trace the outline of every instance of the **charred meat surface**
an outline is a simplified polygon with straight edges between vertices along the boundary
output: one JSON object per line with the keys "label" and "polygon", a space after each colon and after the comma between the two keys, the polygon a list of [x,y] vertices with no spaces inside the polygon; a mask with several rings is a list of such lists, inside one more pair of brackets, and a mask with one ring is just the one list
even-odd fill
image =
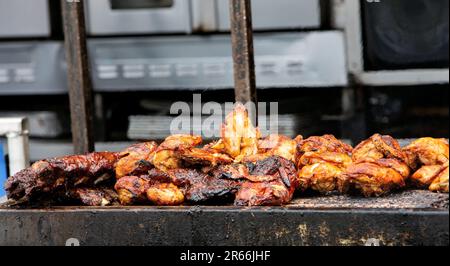
{"label": "charred meat surface", "polygon": [[223,201],[227,201],[234,198],[234,196],[240,186],[240,181],[216,178],[199,170],[193,169],[176,169],[169,172],[172,179],[173,183],[180,188],[184,193],[186,200],[192,203],[218,202]]}
{"label": "charred meat surface", "polygon": [[108,188],[75,188],[69,192],[69,197],[75,200],[78,200],[82,205],[91,206],[109,206],[118,203],[118,196],[116,192],[112,189]]}
{"label": "charred meat surface", "polygon": [[73,188],[82,187],[95,187],[113,179],[115,174],[115,168],[118,158],[118,154],[106,152],[94,153],[86,155],[70,156],[40,161],[34,164],[29,168],[23,170],[7,180],[5,187],[9,199],[25,203],[31,203],[38,202],[40,198],[47,198],[52,195],[58,195],[65,194]]}
{"label": "charred meat surface", "polygon": [[[274,156],[261,161],[259,161],[252,167],[249,180],[244,181],[236,196],[235,205],[240,206],[269,206],[284,205],[290,202],[298,186],[298,182],[295,165],[293,162],[282,157]],[[267,177],[269,179],[258,181],[258,179],[251,180],[251,177]]]}

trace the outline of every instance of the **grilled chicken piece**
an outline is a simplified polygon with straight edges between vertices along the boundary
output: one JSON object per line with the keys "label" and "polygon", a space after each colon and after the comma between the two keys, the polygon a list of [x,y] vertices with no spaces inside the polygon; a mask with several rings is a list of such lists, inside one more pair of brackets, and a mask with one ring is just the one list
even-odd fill
{"label": "grilled chicken piece", "polygon": [[346,182],[342,174],[347,167],[353,162],[349,155],[352,150],[351,146],[340,141],[331,135],[325,135],[321,137],[316,136],[300,141],[297,147],[297,164],[300,186],[299,186],[302,191],[309,189],[323,193],[331,192],[337,190],[342,191],[345,187]]}
{"label": "grilled chicken piece", "polygon": [[260,137],[260,131],[253,126],[248,114],[248,112],[244,105],[240,104],[237,104],[234,110],[226,117],[225,122],[222,126],[221,131],[221,137],[225,152],[235,160],[235,162],[241,162],[243,158],[253,155],[258,154],[258,140]]}
{"label": "grilled chicken piece", "polygon": [[377,196],[381,196],[395,189],[399,189],[404,187],[406,178],[393,168],[388,167],[387,164],[397,164],[402,165],[401,168],[406,167],[404,170],[408,169],[405,164],[400,163],[393,159],[380,159],[372,162],[361,162],[353,164],[346,170],[345,175],[350,181],[352,188],[361,192],[365,197]]}
{"label": "grilled chicken piece", "polygon": [[126,149],[119,154],[120,159],[117,163],[116,170],[116,178],[119,179],[125,176],[138,176],[143,175],[153,168],[152,159],[153,161],[154,154],[159,145],[155,142],[148,142],[136,144]]}
{"label": "grilled chicken piece", "polygon": [[323,136],[314,136],[304,140],[297,140],[298,144],[297,150],[298,156],[296,157],[300,158],[307,152],[317,152],[315,153],[332,152],[346,154],[351,154],[353,149],[351,146],[337,139],[332,135],[325,135]]}
{"label": "grilled chicken piece", "polygon": [[112,189],[108,188],[76,188],[69,192],[69,197],[78,201],[87,206],[105,206],[114,205],[118,200],[118,196],[116,192]]}
{"label": "grilled chicken piece", "polygon": [[422,138],[413,142],[404,149],[408,159],[408,163],[412,169],[417,171],[410,178],[411,183],[416,186],[422,188],[427,188],[432,191],[447,193],[449,192],[449,176],[448,172],[449,158],[449,143],[444,139]]}
{"label": "grilled chicken piece", "polygon": [[161,206],[175,206],[183,204],[185,200],[184,195],[178,187],[171,183],[163,183],[161,184],[156,184],[150,187],[146,192],[147,199],[156,205]]}
{"label": "grilled chicken piece", "polygon": [[180,149],[176,155],[185,163],[189,165],[215,166],[221,164],[228,164],[233,163],[233,159],[227,155],[222,153],[216,152],[211,151],[198,148],[186,148],[184,149]]}
{"label": "grilled chicken piece", "polygon": [[411,176],[410,180],[413,185],[419,188],[429,188],[430,186],[436,178],[442,171],[445,168],[441,165],[430,165],[428,166],[424,166],[420,168]]}
{"label": "grilled chicken piece", "polygon": [[112,179],[115,174],[115,167],[119,157],[117,153],[101,152],[103,153],[94,153],[86,155],[70,156],[39,161],[34,164],[29,168],[23,170],[8,179],[5,185],[8,198],[19,203],[37,203],[42,198],[56,198],[60,197],[65,198],[70,190],[77,187],[94,187]]}
{"label": "grilled chicken piece", "polygon": [[244,181],[236,196],[235,205],[240,206],[268,206],[283,205],[287,204],[291,201],[298,184],[295,166],[293,162],[278,156],[273,156],[261,161],[259,161],[254,165],[249,165],[251,169],[250,173],[250,177],[272,177],[267,180],[251,180],[251,178],[247,178],[248,180]]}
{"label": "grilled chicken piece", "polygon": [[449,193],[449,167],[448,162],[447,164],[443,166],[443,170],[438,174],[432,183],[429,188],[430,190],[436,192]]}
{"label": "grilled chicken piece", "polygon": [[344,191],[348,190],[361,192],[365,197],[380,196],[389,193],[393,190],[399,189],[405,187],[406,181],[410,174],[410,169],[406,163],[407,157],[396,140],[389,136],[383,136],[376,134],[369,139],[363,142],[356,147],[353,153],[353,163],[345,171],[343,180],[346,182]]}
{"label": "grilled chicken piece", "polygon": [[182,162],[177,153],[178,150],[196,147],[202,143],[202,139],[200,136],[184,135],[172,135],[167,138],[157,149],[153,158],[153,163],[155,167],[162,171],[167,171],[171,169],[176,169],[182,167]]}
{"label": "grilled chicken piece", "polygon": [[306,188],[310,188],[315,191],[322,193],[332,192],[342,187],[341,181],[343,170],[335,165],[330,163],[323,162],[321,163],[316,163],[309,165],[304,166],[299,173],[300,182],[303,190]]}
{"label": "grilled chicken piece", "polygon": [[266,159],[266,158],[274,156],[279,156],[291,161],[295,162],[297,142],[293,140],[288,137],[280,135],[271,135],[263,139],[258,142],[258,154],[248,156],[244,158],[243,162],[254,162]]}
{"label": "grilled chicken piece", "polygon": [[119,196],[119,200],[122,205],[144,204],[150,201],[156,204],[167,205],[171,205],[172,202],[169,198],[169,202],[164,203],[167,198],[163,197],[159,199],[154,195],[150,200],[148,197],[148,190],[153,187],[162,184],[170,184],[172,181],[171,177],[159,170],[154,168],[145,175],[139,176],[127,176],[120,179],[116,182],[115,189]]}
{"label": "grilled chicken piece", "polygon": [[125,205],[126,206],[136,204],[143,204],[147,202],[147,196],[146,194],[152,183],[151,179],[148,176],[144,175],[139,177],[137,176],[127,176],[119,179],[115,185],[115,190],[117,191],[121,205]]}
{"label": "grilled chicken piece", "polygon": [[407,162],[407,158],[400,145],[395,139],[388,135],[383,136],[379,134],[376,134],[367,140],[366,140],[361,143],[353,150],[353,154],[352,158],[354,162],[373,160],[375,161],[382,158],[395,159],[403,162]]}
{"label": "grilled chicken piece", "polygon": [[206,148],[195,148],[202,143],[202,139],[200,136],[184,135],[174,135],[167,138],[157,149],[153,158],[153,163],[155,167],[162,171],[167,172],[172,169],[182,168],[186,166],[199,165],[207,166],[210,165],[214,166],[218,164],[228,164],[233,162],[233,159],[227,155],[211,149],[208,145]]}
{"label": "grilled chicken piece", "polygon": [[404,150],[407,156],[409,165],[414,170],[418,169],[424,165],[428,166],[437,165],[442,165],[449,162],[449,143],[444,139],[425,138],[421,138],[411,143],[411,144],[404,148]]}

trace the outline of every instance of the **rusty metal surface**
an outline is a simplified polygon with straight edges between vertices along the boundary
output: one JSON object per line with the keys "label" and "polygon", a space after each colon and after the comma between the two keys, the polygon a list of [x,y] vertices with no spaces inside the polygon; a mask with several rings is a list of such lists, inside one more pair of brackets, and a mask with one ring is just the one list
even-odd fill
{"label": "rusty metal surface", "polygon": [[68,73],[70,102],[74,151],[75,154],[82,154],[94,151],[93,114],[92,89],[92,84],[90,75],[86,39],[86,34],[84,12],[83,1],[71,1],[61,0],[62,6],[63,19],[65,38],[66,57],[68,66]]}
{"label": "rusty metal surface", "polygon": [[251,5],[251,0],[230,0],[231,33],[232,45],[232,50],[234,66],[235,93],[236,97],[236,101],[244,103],[251,102],[257,103],[257,98],[255,74],[254,50],[253,43],[252,22]]}
{"label": "rusty metal surface", "polygon": [[373,241],[382,245],[449,245],[449,218],[447,194],[437,194],[425,191],[407,191],[400,194],[378,199],[366,199],[336,196],[295,199],[291,205],[283,207],[268,207],[240,208],[231,206],[153,207],[116,207],[94,208],[61,207],[49,209],[22,210],[0,209],[0,245],[64,245],[69,238],[77,238],[82,245],[129,245],[133,246],[170,245],[242,245],[246,246],[255,245],[364,245]]}

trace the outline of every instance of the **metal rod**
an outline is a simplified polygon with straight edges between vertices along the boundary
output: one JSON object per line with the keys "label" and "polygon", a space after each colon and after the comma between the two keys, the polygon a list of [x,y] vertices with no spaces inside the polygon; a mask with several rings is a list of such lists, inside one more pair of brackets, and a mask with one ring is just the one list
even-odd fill
{"label": "metal rod", "polygon": [[257,103],[257,97],[255,77],[254,49],[253,46],[252,20],[251,7],[251,0],[230,0],[231,33],[232,41],[232,48],[234,67],[235,93],[237,103],[238,102],[246,103],[250,102]]}
{"label": "metal rod", "polygon": [[83,1],[74,1],[62,0],[62,9],[65,38],[66,56],[68,67],[69,89],[74,152],[77,154],[82,154],[94,151],[93,116],[92,84],[90,75],[86,39],[85,23]]}

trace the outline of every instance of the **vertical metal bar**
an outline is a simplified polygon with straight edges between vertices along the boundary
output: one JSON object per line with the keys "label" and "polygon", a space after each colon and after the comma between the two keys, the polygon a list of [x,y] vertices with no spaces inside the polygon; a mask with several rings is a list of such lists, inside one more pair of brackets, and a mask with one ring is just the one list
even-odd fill
{"label": "vertical metal bar", "polygon": [[83,0],[77,1],[62,0],[62,6],[63,20],[65,37],[66,57],[68,65],[69,90],[71,113],[72,128],[74,151],[77,155],[94,151],[93,114],[92,89],[92,84],[90,74],[86,40],[85,21]]}
{"label": "vertical metal bar", "polygon": [[257,103],[257,97],[255,77],[254,49],[253,46],[252,22],[251,5],[251,0],[230,0],[231,33],[232,41],[232,49],[234,65],[235,93],[237,102],[245,103],[250,102]]}

